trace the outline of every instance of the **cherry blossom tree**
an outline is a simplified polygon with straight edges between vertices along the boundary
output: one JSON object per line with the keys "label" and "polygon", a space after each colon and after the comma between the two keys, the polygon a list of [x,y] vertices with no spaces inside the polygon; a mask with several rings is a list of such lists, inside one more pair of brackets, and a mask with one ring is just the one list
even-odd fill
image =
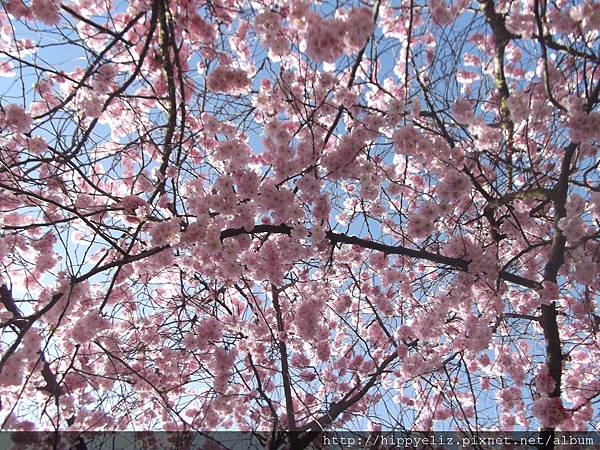
{"label": "cherry blossom tree", "polygon": [[597,419],[600,396],[599,273],[600,5],[589,0],[430,0],[306,1],[176,0],[6,0],[0,8],[0,177],[1,265],[0,346],[1,423],[3,430],[251,430],[271,432],[271,445],[304,448],[323,430],[538,430],[546,438],[561,430],[588,430]]}

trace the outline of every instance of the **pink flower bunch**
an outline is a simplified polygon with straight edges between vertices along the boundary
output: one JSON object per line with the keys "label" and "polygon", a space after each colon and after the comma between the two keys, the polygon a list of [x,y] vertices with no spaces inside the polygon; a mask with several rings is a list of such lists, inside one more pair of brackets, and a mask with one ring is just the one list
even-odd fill
{"label": "pink flower bunch", "polygon": [[207,78],[207,84],[209,89],[216,92],[235,94],[245,93],[250,83],[247,72],[243,70],[222,65],[219,66],[210,73]]}
{"label": "pink flower bunch", "polygon": [[119,72],[118,66],[114,64],[103,64],[94,75],[93,87],[95,91],[101,94],[106,94],[110,92],[114,84],[113,79]]}
{"label": "pink flower bunch", "polygon": [[337,174],[339,176],[343,176],[346,172],[351,170],[352,162],[356,159],[364,145],[364,141],[362,141],[352,134],[344,136],[340,139],[337,147],[329,150],[326,155],[322,158],[322,163],[327,169],[332,171],[339,170]]}
{"label": "pink flower bunch", "polygon": [[512,386],[499,391],[498,396],[504,409],[509,410],[518,407],[522,402],[522,394],[520,389],[516,386]]}
{"label": "pink flower bunch", "polygon": [[560,228],[566,237],[568,241],[572,242],[577,241],[585,236],[585,230],[583,220],[578,216],[574,217],[568,218],[561,218],[558,223],[559,228]]}
{"label": "pink flower bunch", "polygon": [[585,210],[586,202],[584,198],[577,194],[573,194],[569,196],[569,197],[566,203],[565,208],[568,216],[573,216],[582,214]]}
{"label": "pink flower bunch", "polygon": [[303,381],[308,383],[312,381],[316,378],[316,374],[314,371],[308,370],[304,370],[300,372],[299,371],[299,376]]}
{"label": "pink flower bunch", "polygon": [[103,114],[103,102],[102,98],[95,92],[87,89],[79,92],[77,96],[77,100],[82,113],[85,117],[94,118],[98,118]]}
{"label": "pink flower bunch", "polygon": [[343,37],[345,33],[345,27],[343,22],[337,19],[327,20],[319,16],[317,16],[310,19],[306,37],[307,47],[306,53],[316,62],[334,62],[344,53],[344,44]]}
{"label": "pink flower bunch", "polygon": [[[498,355],[497,360],[497,367],[506,375],[510,376],[513,380],[516,387],[521,388],[525,380],[525,365],[526,361],[517,353],[505,350],[501,350]],[[524,352],[528,351],[526,344],[520,350]]]}
{"label": "pink flower bunch", "polygon": [[343,294],[345,295],[340,295],[335,301],[333,306],[336,313],[341,314],[345,313],[346,312],[351,308],[352,304],[352,298],[347,294]]}
{"label": "pink flower bunch", "polygon": [[215,156],[216,159],[227,162],[232,171],[239,169],[246,165],[250,159],[251,151],[248,145],[237,139],[231,139],[219,143],[216,149]]}
{"label": "pink flower bunch", "polygon": [[428,4],[432,18],[436,24],[442,26],[450,24],[454,18],[452,11],[448,5],[445,0],[429,0]]}
{"label": "pink flower bunch", "polygon": [[281,15],[273,11],[264,11],[264,12],[256,16],[254,20],[254,29],[260,38],[264,46],[271,49],[276,54],[283,55],[289,53],[289,45],[285,34],[286,30],[282,27]]}
{"label": "pink flower bunch", "polygon": [[550,374],[547,366],[543,365],[535,378],[535,383],[538,393],[542,394],[546,394],[550,393],[554,390],[555,386],[555,381]]}
{"label": "pink flower bunch", "polygon": [[345,22],[346,28],[346,42],[349,48],[359,50],[367,41],[373,32],[374,27],[372,11],[368,8],[359,8],[355,7],[351,9]]}
{"label": "pink flower bunch", "polygon": [[48,25],[57,25],[60,21],[60,9],[62,2],[61,0],[32,0],[31,5],[31,10],[34,18]]}
{"label": "pink flower bunch", "polygon": [[388,261],[386,256],[384,253],[378,252],[374,252],[369,258],[369,262],[372,268],[378,270],[384,269],[388,265]]}
{"label": "pink flower bunch", "polygon": [[53,268],[57,265],[59,261],[57,256],[53,253],[40,253],[37,258],[36,263],[35,269],[36,273],[41,274]]}
{"label": "pink flower bunch", "polygon": [[137,208],[144,206],[148,203],[144,199],[137,195],[126,195],[121,201],[120,206],[124,209],[129,213],[134,213]]}
{"label": "pink flower bunch", "polygon": [[326,338],[327,334],[327,329],[323,326],[321,314],[322,306],[316,301],[307,300],[299,304],[295,311],[294,317],[295,321],[294,325],[297,333],[303,339],[309,340]]}
{"label": "pink flower bunch", "polygon": [[79,343],[87,343],[94,337],[102,331],[111,327],[111,322],[106,318],[102,317],[100,313],[96,310],[93,310],[80,319],[73,325],[71,335],[74,340]]}
{"label": "pink flower bunch", "polygon": [[284,275],[284,264],[282,258],[284,255],[281,249],[273,241],[267,241],[260,252],[250,252],[245,255],[246,263],[252,264],[256,276],[270,281],[275,284],[281,283]]}
{"label": "pink flower bunch", "polygon": [[591,284],[595,278],[597,278],[600,273],[600,265],[593,261],[592,255],[582,254],[581,255],[575,256],[573,261],[575,270],[574,274],[573,274],[576,281],[582,284]]}
{"label": "pink flower bunch", "polygon": [[401,378],[409,379],[409,378],[425,373],[430,370],[435,366],[436,362],[432,359],[424,359],[423,356],[417,353],[411,353],[406,356],[400,369],[399,374]]}
{"label": "pink flower bunch", "polygon": [[221,329],[219,321],[213,317],[209,317],[204,320],[200,322],[196,329],[197,334],[199,339],[204,342],[213,341],[220,339],[221,335]]}
{"label": "pink flower bunch", "polygon": [[598,3],[587,0],[577,4],[570,9],[570,16],[574,21],[578,22],[582,29],[586,32],[599,29],[600,27],[600,6]]}
{"label": "pink flower bunch", "polygon": [[27,142],[29,149],[33,152],[37,154],[41,154],[42,153],[47,149],[47,145],[46,141],[43,137],[39,136],[34,136],[30,138],[29,138]]}
{"label": "pink flower bunch", "polygon": [[436,186],[435,192],[438,198],[443,201],[457,200],[464,197],[464,195],[469,193],[470,187],[470,181],[466,175],[455,170],[448,170],[445,175]]}
{"label": "pink flower bunch", "polygon": [[292,356],[290,361],[292,366],[302,368],[309,366],[310,362],[310,360],[305,354],[301,353],[294,353]]}
{"label": "pink flower bunch", "polygon": [[513,92],[507,100],[507,103],[511,114],[511,118],[515,124],[519,122],[528,118],[530,113],[529,100],[528,94],[522,92]]}
{"label": "pink flower bunch", "polygon": [[221,337],[221,326],[218,320],[213,317],[208,317],[199,322],[194,328],[193,331],[187,334],[184,339],[184,345],[186,349],[193,350],[204,349],[209,343],[218,341]]}
{"label": "pink flower bunch", "polygon": [[411,126],[405,126],[398,129],[393,133],[392,140],[396,148],[396,152],[403,155],[413,156],[418,154],[419,147],[423,138],[415,128]]}
{"label": "pink flower bunch", "polygon": [[25,375],[30,371],[32,366],[39,362],[39,351],[41,346],[42,338],[38,331],[34,327],[25,334],[25,335],[18,350],[7,359],[0,373],[0,386],[6,387],[13,386],[17,386],[21,384]]}
{"label": "pink flower bunch", "polygon": [[7,0],[5,4],[6,11],[11,14],[18,19],[22,17],[31,18],[31,12],[23,2],[22,0]]}
{"label": "pink flower bunch", "polygon": [[245,169],[241,169],[234,172],[233,177],[234,182],[237,188],[237,191],[240,197],[245,198],[250,198],[255,196],[257,192],[259,184],[259,177],[255,171]]}
{"label": "pink flower bunch", "polygon": [[474,110],[474,102],[467,100],[458,100],[453,106],[452,111],[453,115],[459,123],[468,125],[472,123],[475,117]]}
{"label": "pink flower bunch", "polygon": [[307,55],[317,62],[335,62],[346,50],[351,51],[355,51],[363,47],[374,29],[374,25],[371,11],[367,8],[352,8],[345,20],[339,19],[325,19],[317,15],[312,15],[307,18],[308,26],[306,31]]}
{"label": "pink flower bunch", "polygon": [[213,363],[214,387],[217,392],[224,393],[226,390],[230,372],[234,364],[237,353],[236,349],[228,350],[221,347],[217,347],[214,352],[213,357]]}
{"label": "pink flower bunch", "polygon": [[568,418],[568,414],[565,410],[559,397],[542,397],[535,401],[532,407],[532,412],[540,421],[543,427],[557,427]]}
{"label": "pink flower bunch", "polygon": [[531,12],[522,12],[518,10],[516,11],[513,10],[506,18],[506,25],[507,29],[513,33],[529,37],[533,35],[535,31],[535,15]]}
{"label": "pink flower bunch", "polygon": [[434,202],[428,201],[424,201],[418,210],[409,218],[408,231],[409,233],[413,233],[418,238],[423,238],[433,233],[435,230],[434,222],[440,215],[440,208]]}
{"label": "pink flower bunch", "polygon": [[21,384],[25,373],[25,365],[23,359],[19,357],[19,354],[14,354],[6,361],[0,373],[0,386],[6,387],[13,386],[17,386]]}
{"label": "pink flower bunch", "polygon": [[316,352],[317,356],[321,361],[325,361],[330,357],[331,353],[331,347],[329,343],[326,338],[324,338],[318,342],[316,346]]}
{"label": "pink flower bunch", "polygon": [[385,341],[387,337],[384,331],[381,327],[377,322],[373,322],[368,328],[367,335],[367,340],[377,346],[381,345],[383,346]]}
{"label": "pink flower bunch", "polygon": [[188,25],[188,29],[191,39],[195,41],[210,43],[214,41],[216,34],[216,26],[213,24],[208,22],[198,15],[196,14],[191,14],[191,17],[187,20]]}
{"label": "pink flower bunch", "polygon": [[150,233],[152,237],[152,241],[154,245],[159,246],[168,245],[166,244],[172,245],[179,242],[179,236],[180,226],[177,219],[173,219],[157,223],[151,228]]}
{"label": "pink flower bunch", "polygon": [[286,222],[293,211],[292,208],[294,205],[294,193],[287,189],[279,188],[279,189],[270,183],[263,183],[260,193],[260,206],[263,211],[273,210],[273,218],[277,223]]}
{"label": "pink flower bunch", "polygon": [[596,139],[600,138],[600,113],[596,112],[592,112],[588,113],[584,111],[581,99],[574,96],[572,96],[566,100],[565,105],[568,111],[568,115],[566,123],[570,130],[570,136],[573,141],[578,142],[583,142],[590,139]]}
{"label": "pink flower bunch", "polygon": [[17,133],[26,133],[30,131],[31,127],[32,119],[30,115],[20,106],[15,104],[9,104],[4,107],[4,118],[5,126],[10,130]]}
{"label": "pink flower bunch", "polygon": [[13,62],[9,61],[3,61],[1,62],[0,63],[0,77],[12,77],[15,75]]}
{"label": "pink flower bunch", "polygon": [[407,230],[410,235],[416,238],[424,238],[433,233],[435,229],[432,221],[426,218],[418,212],[410,217]]}
{"label": "pink flower bunch", "polygon": [[544,281],[542,284],[542,289],[539,293],[540,302],[543,304],[549,304],[553,301],[558,300],[560,290],[557,284],[549,281]]}
{"label": "pink flower bunch", "polygon": [[467,332],[467,339],[464,346],[470,351],[475,353],[483,351],[489,347],[490,342],[492,339],[492,331],[489,323],[482,319],[476,319],[473,317],[468,320],[464,330]]}
{"label": "pink flower bunch", "polygon": [[291,136],[291,132],[293,128],[291,128],[285,123],[283,123],[278,120],[274,119],[267,123],[264,128],[264,133],[272,140],[277,144],[286,144],[290,142]]}
{"label": "pink flower bunch", "polygon": [[330,210],[330,206],[329,197],[326,193],[322,193],[317,196],[314,208],[313,209],[313,215],[316,220],[327,221],[329,217]]}

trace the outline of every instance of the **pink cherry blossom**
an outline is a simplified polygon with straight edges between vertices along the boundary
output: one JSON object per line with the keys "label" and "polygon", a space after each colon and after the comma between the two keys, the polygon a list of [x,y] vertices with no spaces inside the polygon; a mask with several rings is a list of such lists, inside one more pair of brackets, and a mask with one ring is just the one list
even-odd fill
{"label": "pink cherry blossom", "polygon": [[40,21],[48,25],[57,25],[60,21],[60,8],[62,3],[61,0],[32,0],[31,5],[31,11],[35,19]]}
{"label": "pink cherry blossom", "polygon": [[17,18],[25,17],[29,18],[31,16],[31,12],[23,2],[22,0],[8,0],[5,4],[6,11],[11,14]]}
{"label": "pink cherry blossom", "polygon": [[551,393],[554,389],[556,384],[555,380],[552,378],[546,366],[541,368],[536,377],[536,382],[535,380],[537,390],[541,394],[547,394]]}
{"label": "pink cherry blossom", "polygon": [[459,122],[465,124],[469,124],[473,121],[474,117],[473,104],[470,100],[462,100],[455,103],[453,107],[453,113]]}
{"label": "pink cherry blossom", "polygon": [[209,89],[219,92],[235,94],[243,93],[247,89],[249,82],[248,76],[246,72],[240,69],[237,69],[225,66],[219,66],[211,72],[207,78],[207,82]]}
{"label": "pink cherry blossom", "polygon": [[543,427],[557,427],[567,418],[567,414],[559,397],[542,397],[535,401],[532,407],[532,412],[540,421]]}
{"label": "pink cherry blossom", "polygon": [[451,10],[445,1],[446,0],[433,0],[429,2],[429,6],[433,20],[436,24],[442,26],[447,25],[453,21],[453,15]]}
{"label": "pink cherry blossom", "polygon": [[[273,2],[127,0],[112,1],[7,0],[0,9],[0,175],[0,422],[6,430],[173,431],[242,430],[268,434],[270,448],[305,447],[312,429],[385,432],[398,430],[452,431],[471,437],[490,430],[540,433],[592,430],[597,419],[600,388],[597,301],[600,291],[600,203],[598,165],[600,133],[599,5],[587,0],[572,2],[417,1]],[[175,446],[174,435],[143,434],[146,447]]]}
{"label": "pink cherry blossom", "polygon": [[32,118],[21,106],[14,104],[3,105],[4,115],[4,120],[6,127],[12,131],[19,133],[26,133],[30,131],[31,128]]}

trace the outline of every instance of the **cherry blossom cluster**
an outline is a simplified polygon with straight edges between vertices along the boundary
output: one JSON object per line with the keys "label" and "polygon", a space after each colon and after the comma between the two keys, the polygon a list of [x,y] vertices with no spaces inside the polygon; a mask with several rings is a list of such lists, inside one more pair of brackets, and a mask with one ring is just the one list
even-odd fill
{"label": "cherry blossom cluster", "polygon": [[7,0],[0,9],[0,75],[6,82],[0,95],[0,377],[3,392],[0,419],[4,429],[101,430],[274,430],[271,447],[285,447],[288,429],[362,429],[383,430],[401,426],[416,430],[587,430],[598,417],[598,326],[600,201],[598,167],[600,112],[600,7],[589,0],[559,3],[425,0],[335,2],[199,0],[131,0],[127,2]]}
{"label": "cherry blossom cluster", "polygon": [[344,52],[354,52],[362,48],[373,31],[373,25],[372,12],[367,8],[352,8],[345,18],[324,19],[319,14],[311,14],[306,17],[306,23],[305,36],[308,55],[317,62],[335,62]]}
{"label": "cherry blossom cluster", "polygon": [[218,65],[207,77],[207,84],[208,88],[216,92],[219,92],[231,94],[239,94],[243,93],[247,90],[249,83],[248,74],[244,70],[222,65]]}

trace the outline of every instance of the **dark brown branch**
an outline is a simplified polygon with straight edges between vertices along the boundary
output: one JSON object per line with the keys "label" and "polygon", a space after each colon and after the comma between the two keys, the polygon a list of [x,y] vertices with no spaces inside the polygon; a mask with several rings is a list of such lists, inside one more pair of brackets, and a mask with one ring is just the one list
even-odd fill
{"label": "dark brown branch", "polygon": [[265,393],[259,373],[252,359],[251,354],[248,354],[247,358],[253,372],[257,381],[257,390],[262,398],[264,399],[272,415],[275,427],[279,425],[279,420],[277,412],[274,406],[272,401],[266,393]]}
{"label": "dark brown branch", "polygon": [[[360,66],[365,51],[368,44],[368,39],[359,52],[351,69],[351,70],[348,82],[346,86],[347,88],[351,88],[353,86],[358,69]],[[323,149],[326,146],[331,136],[334,132],[342,116],[344,108],[341,104],[332,124],[329,128],[323,142]],[[376,24],[379,12],[380,2],[381,1],[377,1],[373,7],[373,20]]]}
{"label": "dark brown branch", "polygon": [[333,423],[338,416],[363,398],[366,394],[375,384],[381,375],[385,370],[399,355],[395,352],[387,357],[370,377],[368,381],[357,391],[351,390],[340,402],[333,402],[326,413],[300,428],[305,432],[299,437],[295,447],[291,450],[298,450],[303,449],[318,437],[320,433]]}
{"label": "dark brown branch", "polygon": [[[591,53],[587,53],[571,47],[556,42],[550,34],[546,33],[543,37],[544,42],[547,47],[551,49],[564,52],[572,56],[590,60],[597,63],[600,62],[600,58],[598,55]],[[540,39],[539,35],[535,34],[533,36],[534,39]]]}
{"label": "dark brown branch", "polygon": [[[348,244],[383,252],[386,254],[392,254],[405,256],[418,259],[423,259],[449,267],[463,271],[468,271],[470,262],[464,259],[445,256],[438,253],[430,252],[426,250],[413,249],[398,245],[389,245],[345,234],[328,231],[326,237],[331,244]],[[247,230],[242,228],[228,229],[221,232],[221,240],[232,237],[244,234],[269,233],[274,234],[283,234],[290,235],[293,228],[285,224],[277,225],[260,224],[255,226],[252,230]],[[502,270],[499,274],[499,278],[528,288],[539,289],[541,286],[539,282]]]}
{"label": "dark brown branch", "polygon": [[495,49],[494,56],[495,82],[500,98],[500,103],[499,107],[501,120],[506,139],[506,152],[505,159],[507,174],[507,191],[512,191],[512,156],[514,152],[513,140],[514,126],[507,100],[510,95],[504,69],[504,62],[505,50],[508,43],[514,36],[506,28],[504,16],[496,12],[493,0],[480,0],[480,7],[492,29],[494,36]]}
{"label": "dark brown branch", "polygon": [[[40,361],[42,364],[41,373],[46,385],[38,389],[48,392],[57,399],[62,394],[62,390],[59,385],[56,375],[52,371],[50,365],[45,358],[43,351],[41,349],[39,352],[40,357]],[[23,319],[23,316],[17,306],[12,295],[12,292],[6,284],[0,285],[0,300],[7,310],[11,312],[16,319]],[[21,320],[14,320],[12,323],[19,329],[21,337],[25,334],[30,327],[30,325],[27,321]]]}
{"label": "dark brown branch", "polygon": [[542,7],[542,13],[540,10],[540,4],[539,0],[534,0],[534,10],[537,28],[539,33],[538,40],[541,50],[541,56],[544,67],[544,72],[543,81],[546,94],[553,105],[562,111],[566,111],[566,109],[557,101],[552,93],[548,61],[546,42],[542,36],[544,36],[544,31],[542,17],[546,15],[543,11],[544,7]]}
{"label": "dark brown branch", "polygon": [[[285,342],[278,334],[277,339],[281,361],[283,387],[286,405],[287,427],[290,431],[296,431],[296,421],[294,409],[293,398],[291,388],[291,380],[288,362],[288,356],[287,347]],[[275,286],[271,286],[273,306],[275,310],[278,330],[279,334],[285,332],[279,299],[279,291]],[[294,441],[294,435],[292,435],[292,441]]]}
{"label": "dark brown branch", "polygon": [[158,180],[158,187],[156,193],[151,196],[150,203],[157,192],[164,195],[166,181],[165,176],[169,163],[173,145],[172,141],[175,131],[177,123],[177,114],[176,91],[174,76],[174,69],[170,57],[170,41],[175,38],[169,34],[170,29],[167,17],[167,13],[168,3],[158,0],[158,35],[161,53],[162,65],[166,77],[168,96],[167,121],[167,127],[163,145],[163,153],[162,158],[158,172],[161,179]]}
{"label": "dark brown branch", "polygon": [[[141,71],[143,63],[147,56],[156,27],[156,8],[154,6],[150,20],[150,24],[147,37],[134,70],[130,77],[115,91],[110,94],[102,106],[102,111],[104,112],[113,99],[125,92],[128,88],[136,79]],[[81,149],[85,144],[98,122],[98,118],[94,118],[83,134],[81,138],[71,151],[63,156],[63,160],[67,161],[76,156]],[[142,12],[131,22],[131,26],[147,13]],[[76,88],[71,95],[61,104],[66,105],[75,94],[77,90]],[[94,67],[92,66],[87,70],[91,71]],[[126,32],[126,28],[121,33],[123,34]]]}
{"label": "dark brown branch", "polygon": [[[568,181],[571,169],[571,165],[578,145],[572,142],[566,149],[562,163],[559,179],[553,191],[554,206],[556,213],[554,224],[555,229],[549,258],[544,270],[544,281],[556,284],[559,269],[563,265],[566,242],[566,237],[558,225],[559,220],[567,215],[565,206],[568,193]],[[555,380],[555,388],[548,396],[560,398],[561,394],[562,370],[562,347],[557,319],[557,309],[556,302],[546,305],[542,305],[540,323],[544,335],[546,350],[546,363],[550,376]],[[544,442],[553,440],[555,429],[551,427],[546,427],[542,429],[541,435]]]}
{"label": "dark brown branch", "polygon": [[120,33],[110,29],[87,18],[81,15],[77,12],[68,6],[63,4],[61,8],[77,19],[91,26],[99,31],[103,33],[108,34],[130,46],[133,46],[134,44],[123,37],[124,33]]}

